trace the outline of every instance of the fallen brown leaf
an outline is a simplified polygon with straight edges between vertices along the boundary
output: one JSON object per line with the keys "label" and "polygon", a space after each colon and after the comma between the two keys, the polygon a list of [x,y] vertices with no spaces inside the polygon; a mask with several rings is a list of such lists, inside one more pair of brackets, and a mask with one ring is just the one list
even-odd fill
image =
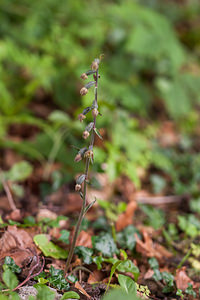
{"label": "fallen brown leaf", "polygon": [[155,242],[154,243],[146,231],[143,231],[144,243],[143,241],[139,239],[139,238],[136,233],[135,235],[136,241],[136,251],[147,257],[155,257],[159,260],[162,260],[164,256],[164,258],[168,257],[168,258],[172,256],[172,254],[166,249],[161,245]]}
{"label": "fallen brown leaf", "polygon": [[92,244],[91,235],[88,233],[82,230],[79,235],[76,243],[76,246],[82,246],[90,248],[92,248]]}
{"label": "fallen brown leaf", "polygon": [[134,213],[137,208],[137,203],[135,201],[131,201],[127,206],[125,213],[120,214],[116,223],[116,230],[119,231],[123,230],[124,228],[133,223],[133,217]]}
{"label": "fallen brown leaf", "polygon": [[9,256],[13,258],[16,264],[20,266],[22,266],[24,260],[31,256],[34,256],[36,252],[37,254],[37,249],[29,233],[28,234],[25,230],[19,229],[15,226],[8,226],[7,230],[3,235],[0,240],[0,260],[4,258],[5,256]]}
{"label": "fallen brown leaf", "polygon": [[91,273],[90,274],[88,278],[88,281],[86,281],[90,284],[97,283],[95,282],[100,282],[104,277],[105,276],[103,272],[99,270],[95,270]]}
{"label": "fallen brown leaf", "polygon": [[194,288],[194,283],[187,275],[185,269],[186,271],[186,267],[185,266],[180,269],[177,269],[176,272],[175,280],[177,288],[182,290],[185,291],[188,286],[188,283],[191,283]]}

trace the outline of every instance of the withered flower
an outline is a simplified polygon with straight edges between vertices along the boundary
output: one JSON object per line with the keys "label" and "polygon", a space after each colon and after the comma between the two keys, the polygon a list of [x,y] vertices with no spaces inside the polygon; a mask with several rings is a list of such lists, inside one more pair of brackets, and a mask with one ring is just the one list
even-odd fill
{"label": "withered flower", "polygon": [[95,71],[98,69],[99,65],[97,61],[93,61],[91,65],[91,69]]}
{"label": "withered flower", "polygon": [[93,151],[91,150],[87,150],[84,155],[84,157],[93,159],[94,155]]}
{"label": "withered flower", "polygon": [[80,94],[83,96],[87,94],[88,93],[88,89],[84,87],[80,90]]}
{"label": "withered flower", "polygon": [[81,113],[81,114],[78,115],[78,118],[81,123],[86,117],[85,115]]}
{"label": "withered flower", "polygon": [[82,73],[84,74],[81,74],[80,78],[84,80],[88,79],[88,77],[86,73]]}
{"label": "withered flower", "polygon": [[76,184],[75,187],[75,191],[80,191],[81,189],[81,185],[80,184]]}
{"label": "withered flower", "polygon": [[98,116],[99,112],[95,107],[92,112],[92,115],[94,118]]}
{"label": "withered flower", "polygon": [[89,137],[90,134],[86,129],[83,133],[83,138],[86,139]]}

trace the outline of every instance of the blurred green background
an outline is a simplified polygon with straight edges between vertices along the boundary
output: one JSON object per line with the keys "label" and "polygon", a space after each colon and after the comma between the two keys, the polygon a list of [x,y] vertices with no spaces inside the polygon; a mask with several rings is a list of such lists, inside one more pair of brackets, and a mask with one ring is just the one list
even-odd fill
{"label": "blurred green background", "polygon": [[[85,126],[77,121],[77,117],[84,107],[90,105],[93,99],[93,90],[81,98],[79,92],[81,86],[80,74],[87,70],[95,57],[105,54],[100,69],[101,78],[99,84],[99,109],[102,114],[98,119],[98,126],[104,138],[104,142],[96,141],[99,147],[95,147],[95,159],[94,170],[107,173],[111,182],[123,174],[128,176],[138,189],[147,185],[153,193],[172,193],[181,194],[188,193],[198,197],[200,176],[199,108],[200,98],[200,2],[193,0],[137,0],[89,0],[85,1],[75,0],[2,0],[0,4],[0,126],[1,166],[6,170],[5,155],[6,149],[12,149],[33,165],[42,164],[44,168],[44,179],[54,178],[62,178],[61,182],[70,182],[78,171],[83,170],[83,165],[74,163],[75,150],[71,145],[82,147],[86,143],[80,138]],[[50,174],[49,167],[55,163],[61,163],[59,170]]]}

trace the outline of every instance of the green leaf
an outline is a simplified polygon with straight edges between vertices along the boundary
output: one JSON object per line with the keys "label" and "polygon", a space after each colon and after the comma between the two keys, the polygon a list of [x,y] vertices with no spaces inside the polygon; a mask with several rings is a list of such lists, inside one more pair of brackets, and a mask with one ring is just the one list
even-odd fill
{"label": "green leaf", "polygon": [[75,254],[76,254],[80,257],[78,258],[82,258],[84,263],[87,264],[91,264],[93,261],[91,255],[92,257],[93,252],[94,251],[90,248],[82,246],[77,246],[75,249]]}
{"label": "green leaf", "polygon": [[9,293],[10,295],[9,299],[12,300],[20,300],[21,299],[17,292],[11,292]]}
{"label": "green leaf", "polygon": [[102,262],[105,260],[101,257],[103,256],[97,256],[93,257],[93,262],[96,263],[98,271],[99,270],[101,270],[102,266]]}
{"label": "green leaf", "polygon": [[54,300],[55,298],[55,292],[50,289],[50,288],[45,285],[41,284],[35,284],[34,286],[38,292],[36,297],[38,297],[35,299],[42,300]]}
{"label": "green leaf", "polygon": [[9,298],[1,292],[0,293],[0,300],[9,300]]}
{"label": "green leaf", "polygon": [[94,130],[97,136],[102,140],[103,140],[103,138],[97,128],[94,129]]}
{"label": "green leaf", "polygon": [[18,281],[17,277],[10,269],[6,269],[3,273],[2,277],[4,282],[8,288],[12,290],[13,289],[16,287],[17,287],[18,283]]}
{"label": "green leaf", "polygon": [[118,280],[121,287],[127,294],[131,294],[132,296],[136,296],[137,289],[136,286],[135,282],[129,277],[121,274],[118,275]]}
{"label": "green leaf", "polygon": [[69,240],[70,232],[67,230],[62,230],[60,231],[61,235],[59,239],[61,241],[67,244],[69,244]]}
{"label": "green leaf", "polygon": [[36,245],[38,246],[45,256],[47,256],[59,259],[60,258],[64,259],[67,258],[68,254],[69,253],[65,250],[61,248],[53,243],[49,241],[47,235],[43,234],[39,234],[33,237],[35,238],[33,239]]}
{"label": "green leaf", "polygon": [[119,288],[121,289],[112,290],[107,293],[103,298],[102,300],[125,300],[123,299],[130,300],[140,300],[142,299],[136,296],[134,296],[130,294],[125,293],[123,289]]}
{"label": "green leaf", "polygon": [[106,292],[108,288],[109,288],[111,280],[118,266],[120,265],[121,261],[120,260],[116,262],[115,262],[112,267],[111,270],[111,271],[108,284],[106,290]]}
{"label": "green leaf", "polygon": [[97,236],[93,236],[92,238],[92,242],[94,249],[100,252],[105,256],[110,257],[114,254],[119,252],[113,239],[111,235],[107,233],[102,233],[101,235]]}
{"label": "green leaf", "polygon": [[68,290],[70,287],[69,283],[66,280],[64,276],[64,271],[59,269],[56,269],[52,266],[51,265],[49,272],[50,276],[48,278],[50,284],[57,289],[62,290]]}
{"label": "green leaf", "polygon": [[133,274],[136,281],[137,281],[139,274],[139,269],[134,264],[131,260],[124,260],[126,261],[121,261],[121,262],[117,268],[118,271],[121,272],[125,272],[123,273],[129,272]]}
{"label": "green leaf", "polygon": [[62,111],[56,110],[54,110],[48,117],[48,119],[52,122],[65,125],[68,125],[71,121],[68,115]]}
{"label": "green leaf", "polygon": [[64,293],[60,300],[68,299],[72,298],[73,299],[80,299],[79,293],[78,295],[77,293],[73,291],[69,291],[69,292]]}
{"label": "green leaf", "polygon": [[35,300],[36,298],[35,297],[31,295],[32,296],[29,296],[28,300]]}
{"label": "green leaf", "polygon": [[136,244],[135,233],[140,237],[140,233],[139,232],[133,225],[129,225],[121,232],[117,233],[117,240],[119,244],[122,248],[132,250],[134,249]]}
{"label": "green leaf", "polygon": [[22,162],[15,163],[13,167],[7,172],[4,173],[6,178],[7,179],[11,181],[22,181],[28,178],[31,174],[33,170],[33,168],[30,163],[29,163],[26,161],[20,161]]}
{"label": "green leaf", "polygon": [[12,272],[17,273],[19,274],[21,271],[20,267],[17,265],[16,265],[14,261],[11,257],[7,256],[6,255],[4,262],[4,266],[5,268],[5,264]]}

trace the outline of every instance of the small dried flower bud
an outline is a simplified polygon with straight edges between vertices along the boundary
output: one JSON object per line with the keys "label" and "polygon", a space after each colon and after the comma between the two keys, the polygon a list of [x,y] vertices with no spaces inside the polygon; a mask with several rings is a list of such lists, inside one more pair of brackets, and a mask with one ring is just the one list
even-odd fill
{"label": "small dried flower bud", "polygon": [[92,150],[87,150],[84,155],[84,157],[88,158],[92,158],[92,160],[94,155]]}
{"label": "small dried flower bud", "polygon": [[88,93],[88,89],[84,87],[80,90],[80,94],[83,96],[87,94]]}
{"label": "small dried flower bud", "polygon": [[84,80],[88,79],[88,77],[86,73],[82,73],[84,74],[81,74],[80,78]]}
{"label": "small dried flower bud", "polygon": [[94,118],[98,116],[99,112],[95,107],[92,112],[92,115]]}
{"label": "small dried flower bud", "polygon": [[81,113],[81,114],[78,115],[78,118],[81,123],[86,117],[85,115]]}
{"label": "small dried flower bud", "polygon": [[75,191],[80,191],[81,189],[81,185],[80,184],[76,184],[75,187]]}
{"label": "small dried flower bud", "polygon": [[86,139],[89,137],[90,133],[89,132],[85,130],[83,133],[83,138]]}
{"label": "small dried flower bud", "polygon": [[77,162],[81,161],[82,159],[82,157],[80,153],[78,153],[75,157],[74,161]]}
{"label": "small dried flower bud", "polygon": [[91,65],[91,69],[95,71],[98,69],[99,65],[97,61],[93,61]]}

